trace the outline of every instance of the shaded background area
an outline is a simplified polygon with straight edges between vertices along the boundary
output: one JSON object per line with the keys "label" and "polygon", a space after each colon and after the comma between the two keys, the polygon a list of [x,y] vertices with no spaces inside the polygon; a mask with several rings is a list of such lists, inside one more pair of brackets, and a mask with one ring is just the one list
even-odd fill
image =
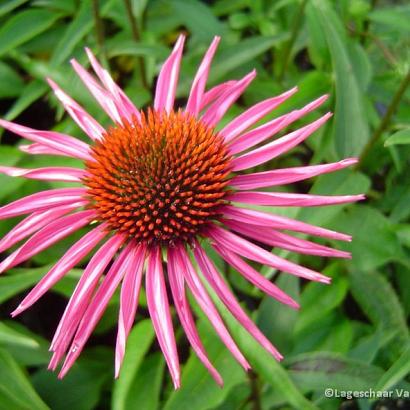
{"label": "shaded background area", "polygon": [[[177,104],[183,105],[196,69],[214,34],[223,36],[210,75],[209,86],[230,79],[238,79],[255,67],[259,75],[224,119],[225,123],[252,104],[297,85],[300,91],[266,118],[276,117],[329,92],[330,97],[323,107],[296,123],[299,127],[331,109],[336,116],[294,151],[271,162],[258,170],[331,162],[353,156],[361,157],[359,166],[292,186],[295,191],[331,195],[366,193],[368,199],[360,204],[307,209],[274,207],[270,211],[352,234],[355,240],[350,244],[331,244],[352,252],[353,260],[340,261],[273,251],[333,277],[332,286],[308,283],[261,266],[254,266],[300,302],[301,309],[298,313],[261,294],[213,255],[216,264],[225,271],[233,289],[258,325],[286,357],[279,365],[227,316],[227,324],[255,370],[246,375],[218,340],[205,317],[196,309],[200,332],[212,360],[225,379],[225,388],[220,390],[190,350],[178,324],[177,336],[183,367],[181,389],[175,393],[149,323],[142,293],[137,323],[129,339],[121,378],[113,380],[113,351],[119,302],[116,294],[78,363],[62,382],[46,369],[50,355],[47,348],[68,299],[82,271],[74,268],[50,293],[15,321],[8,317],[23,297],[80,234],[74,235],[0,277],[0,409],[70,409],[217,410],[330,409],[410,408],[409,401],[402,398],[381,400],[325,398],[325,389],[354,390],[409,390],[410,359],[408,321],[410,310],[410,161],[410,90],[410,7],[406,1],[327,0],[221,0],[202,2],[198,0],[86,0],[4,0],[0,2],[0,116],[39,129],[53,129],[85,139],[51,94],[44,78],[50,76],[91,112],[104,125],[110,124],[72,71],[68,60],[73,57],[87,65],[84,46],[89,46],[112,72],[114,77],[139,107],[150,105],[156,76],[180,31],[188,36],[181,72]],[[30,168],[57,165],[78,165],[74,159],[25,155],[17,147],[22,141],[1,129],[0,164]],[[68,184],[31,181],[0,175],[0,200],[2,204],[43,189],[62,187]],[[0,235],[4,235],[18,220],[0,221]]]}

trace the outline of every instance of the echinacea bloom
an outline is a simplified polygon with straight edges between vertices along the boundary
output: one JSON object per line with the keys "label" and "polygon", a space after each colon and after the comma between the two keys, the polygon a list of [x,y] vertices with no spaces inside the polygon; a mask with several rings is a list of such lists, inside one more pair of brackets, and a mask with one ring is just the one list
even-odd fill
{"label": "echinacea bloom", "polygon": [[76,187],[47,190],[27,196],[0,208],[0,219],[29,214],[0,241],[1,252],[30,237],[0,263],[0,273],[19,264],[65,237],[86,226],[90,228],[89,232],[76,242],[30,292],[11,315],[16,316],[32,305],[99,244],[99,248],[90,259],[68,303],[51,344],[52,357],[49,367],[54,370],[65,355],[59,377],[63,377],[78,357],[116,289],[121,286],[117,337],[115,355],[115,372],[117,377],[124,355],[126,340],[135,319],[141,285],[144,278],[149,314],[176,389],[180,384],[180,369],[167,291],[168,283],[179,320],[193,349],[217,382],[222,385],[221,377],[208,358],[197,331],[186,293],[190,291],[226,346],[246,371],[250,366],[227,329],[207,290],[209,285],[240,324],[268,351],[279,361],[282,356],[249,318],[236,299],[225,280],[203,248],[203,241],[208,241],[219,255],[249,281],[269,295],[294,308],[298,308],[298,303],[250,266],[244,259],[258,262],[299,277],[324,283],[330,283],[329,277],[284,259],[258,246],[253,241],[303,254],[348,258],[350,254],[285,233],[292,231],[334,240],[351,241],[350,236],[274,214],[251,209],[255,206],[317,206],[347,203],[362,199],[363,195],[343,196],[323,196],[267,191],[261,189],[295,182],[344,168],[357,162],[352,158],[330,164],[280,169],[245,174],[240,172],[276,158],[304,141],[330,117],[329,113],[303,127],[273,140],[268,139],[324,103],[326,95],[301,108],[255,127],[257,122],[296,92],[296,88],[252,106],[217,132],[216,128],[224,115],[255,77],[255,70],[239,80],[225,82],[205,91],[208,73],[220,38],[215,38],[205,55],[194,78],[185,108],[176,110],[174,103],[185,37],[180,36],[171,54],[162,67],[157,82],[153,107],[144,112],[137,109],[87,48],[87,53],[96,78],[73,59],[73,69],[113,122],[106,130],[55,83],[49,79],[50,85],[70,116],[91,140],[91,145],[59,132],[37,130],[3,120],[0,126],[34,143],[20,147],[26,153],[68,156],[83,160],[85,168],[51,167],[35,169],[0,167],[0,171],[8,175],[50,181],[74,182]]}

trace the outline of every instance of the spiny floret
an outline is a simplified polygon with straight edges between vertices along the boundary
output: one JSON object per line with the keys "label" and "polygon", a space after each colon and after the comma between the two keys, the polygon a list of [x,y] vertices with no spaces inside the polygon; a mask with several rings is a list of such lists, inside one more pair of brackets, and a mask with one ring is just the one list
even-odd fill
{"label": "spiny floret", "polygon": [[226,200],[230,160],[222,137],[199,120],[182,111],[168,113],[149,110],[146,114],[142,113],[140,121],[136,120],[109,128],[101,141],[97,142],[92,151],[93,159],[85,163],[88,174],[84,181],[88,189],[88,193],[101,221],[107,221],[112,229],[126,234],[130,237],[152,243],[171,244],[178,241],[190,241],[203,230],[210,221],[218,217],[218,207]]}

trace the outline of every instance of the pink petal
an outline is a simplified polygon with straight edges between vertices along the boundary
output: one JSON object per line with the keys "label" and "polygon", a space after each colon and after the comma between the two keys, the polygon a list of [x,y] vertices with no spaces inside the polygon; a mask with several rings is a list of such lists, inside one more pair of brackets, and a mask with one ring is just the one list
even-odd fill
{"label": "pink petal", "polygon": [[187,337],[193,349],[201,361],[215,380],[220,386],[223,386],[223,380],[219,373],[208,359],[207,354],[198,334],[186,295],[185,290],[184,278],[179,271],[181,267],[176,259],[173,249],[169,247],[168,252],[168,276],[174,301],[174,305],[177,311],[179,319]]}
{"label": "pink petal", "polygon": [[51,350],[55,352],[59,360],[67,349],[70,342],[75,333],[88,305],[90,299],[96,287],[101,276],[106,268],[113,258],[117,251],[125,241],[125,237],[118,235],[114,235],[97,251],[88,264],[81,277],[67,305],[54,336],[51,346]]}
{"label": "pink petal", "polygon": [[292,298],[249,265],[241,258],[237,255],[224,248],[217,245],[213,245],[214,248],[228,264],[235,268],[243,277],[262,291],[273,298],[295,309],[299,309],[299,304]]}
{"label": "pink petal", "polygon": [[224,206],[221,210],[225,218],[232,219],[242,223],[273,228],[283,230],[289,230],[304,233],[311,235],[333,239],[347,241],[351,241],[351,236],[323,228],[314,226],[306,223],[282,216],[258,211],[240,208],[232,206]]}
{"label": "pink petal", "polygon": [[255,77],[257,72],[254,70],[248,74],[231,87],[226,90],[205,112],[201,119],[206,124],[211,127],[216,125],[219,122],[226,112],[235,102],[241,95]]}
{"label": "pink petal", "polygon": [[281,360],[283,357],[252,321],[241,307],[224,280],[204,251],[197,242],[194,249],[194,253],[199,266],[204,276],[215,292],[231,313],[246,330],[271,354],[278,360]]}
{"label": "pink petal", "polygon": [[[42,144],[38,143],[32,143],[34,144],[24,145],[19,145],[18,148],[21,151],[31,155],[43,155],[62,156],[66,156],[76,158],[78,158],[78,155],[74,156],[75,155],[70,155],[65,152],[54,149]],[[86,158],[81,158],[84,159]]]}
{"label": "pink petal", "polygon": [[66,155],[81,159],[87,160],[92,158],[90,154],[90,149],[89,145],[77,139],[67,135],[52,131],[47,131],[37,130],[17,124],[4,120],[0,120],[0,126],[18,135],[31,141],[39,143],[57,151],[65,153]]}
{"label": "pink petal", "polygon": [[59,207],[52,208],[48,210],[36,212],[25,218],[4,236],[0,241],[0,253],[8,249],[23,239],[29,236],[33,233],[42,228],[52,221],[63,215],[68,213],[82,206],[86,205],[89,201],[83,201],[81,202],[76,202],[71,204],[63,205]]}
{"label": "pink petal", "polygon": [[42,251],[63,238],[78,230],[89,223],[96,215],[94,210],[86,210],[54,220],[48,224],[35,234],[25,243],[0,263],[0,273],[4,272],[12,267],[17,265]]}
{"label": "pink petal", "polygon": [[46,79],[57,97],[63,105],[66,111],[84,132],[93,140],[101,140],[105,132],[104,128],[89,114],[75,101],[62,90],[55,82],[50,79]]}
{"label": "pink petal", "polygon": [[159,247],[155,247],[149,252],[146,276],[146,292],[148,308],[157,337],[158,342],[163,353],[172,377],[175,389],[180,388],[180,373],[179,362],[169,305],[162,267],[162,260]]}
{"label": "pink petal", "polygon": [[125,273],[129,273],[132,268],[132,265],[135,254],[133,251],[135,247],[135,243],[131,242],[127,246],[116,259],[97,290],[91,302],[88,306],[82,318],[71,345],[61,370],[59,374],[59,378],[63,378],[72,366],[80,354],[84,347],[92,332],[95,328],[107,307],[109,302],[123,277]]}
{"label": "pink petal", "polygon": [[136,314],[140,290],[141,286],[143,269],[145,260],[146,250],[146,245],[142,243],[138,244],[135,244],[131,255],[130,267],[125,273],[121,289],[120,300],[120,307],[115,355],[115,376],[118,377],[121,365],[124,357],[125,351],[126,340],[133,324]]}
{"label": "pink petal", "polygon": [[305,194],[274,192],[265,192],[247,191],[245,192],[236,192],[228,195],[226,199],[230,201],[254,205],[271,206],[292,206],[301,207],[318,206],[342,204],[366,199],[364,195],[325,196]]}
{"label": "pink petal", "polygon": [[89,90],[96,100],[101,106],[111,119],[115,122],[121,124],[122,122],[120,113],[116,106],[116,104],[110,94],[99,85],[92,75],[90,75],[75,59],[71,59],[71,63],[74,69],[84,84]]}
{"label": "pink petal", "polygon": [[134,117],[139,120],[140,118],[140,113],[130,99],[126,95],[122,89],[116,84],[108,72],[108,71],[103,68],[93,54],[89,48],[85,48],[86,53],[93,68],[95,72],[99,79],[105,87],[107,91],[111,93],[111,97],[114,99],[118,110],[121,116],[125,118],[131,123]]}
{"label": "pink petal", "polygon": [[240,223],[230,220],[223,221],[229,228],[258,241],[276,247],[304,254],[332,257],[351,258],[351,253],[334,249],[286,234],[273,229],[260,226],[256,227],[251,225]]}
{"label": "pink petal", "polygon": [[301,118],[321,105],[327,100],[328,96],[325,95],[308,104],[301,109],[295,110],[258,127],[242,135],[232,142],[229,148],[231,154],[235,154],[254,146],[284,129],[289,125]]}
{"label": "pink petal", "polygon": [[269,171],[235,176],[230,181],[230,185],[236,189],[243,190],[254,189],[272,186],[288,184],[299,181],[330,172],[333,172],[347,167],[357,163],[359,159],[355,158],[349,158],[335,163],[298,167],[280,169]]}
{"label": "pink petal", "polygon": [[60,188],[58,189],[53,189],[36,193],[25,197],[10,203],[0,208],[0,219],[5,219],[24,214],[49,209],[50,207],[54,207],[66,204],[74,203],[83,201],[86,190],[85,188]]}
{"label": "pink petal", "polygon": [[251,368],[249,364],[230,335],[211,299],[199,278],[185,250],[181,247],[174,249],[178,262],[179,270],[183,275],[195,299],[227,348],[228,348],[236,359],[243,367],[246,371]]}
{"label": "pink petal", "polygon": [[278,156],[289,150],[302,142],[321,126],[327,119],[331,117],[332,113],[328,113],[317,120],[307,125],[276,140],[261,147],[251,151],[241,156],[234,158],[232,162],[232,167],[233,171],[237,171],[249,168],[261,164]]}
{"label": "pink petal", "polygon": [[208,91],[204,93],[199,110],[201,111],[207,106],[215,101],[223,94],[227,91],[231,89],[238,82],[235,80],[231,80],[226,82],[215,86]]}
{"label": "pink petal", "polygon": [[107,224],[101,224],[86,234],[67,251],[53,267],[37,284],[29,293],[19,305],[12,313],[13,317],[19,314],[27,309],[31,306],[84,258],[107,234]]}
{"label": "pink petal", "polygon": [[171,54],[165,62],[162,67],[158,77],[155,94],[154,107],[156,111],[160,111],[165,110],[168,114],[173,108],[178,81],[178,80],[181,61],[185,38],[186,36],[180,35]]}
{"label": "pink petal", "polygon": [[234,139],[244,131],[254,124],[286,100],[295,93],[297,92],[297,87],[296,87],[276,97],[270,98],[256,104],[241,114],[225,126],[220,132],[224,139],[228,143]]}
{"label": "pink petal", "polygon": [[317,281],[324,283],[329,283],[331,279],[321,274],[296,264],[271,253],[250,242],[245,239],[238,236],[233,233],[214,225],[213,227],[209,229],[208,234],[217,244],[218,246],[243,256],[247,258],[272,267],[279,270],[310,280]]}
{"label": "pink petal", "polygon": [[203,104],[202,102],[211,63],[216,50],[220,40],[220,36],[215,36],[201,63],[201,64],[195,76],[189,95],[185,110],[195,116],[199,113]]}
{"label": "pink petal", "polygon": [[34,169],[27,169],[12,167],[0,166],[0,172],[13,177],[24,177],[30,179],[36,179],[50,181],[77,182],[81,182],[81,179],[85,176],[85,171],[81,169],[72,168],[66,167],[49,167]]}

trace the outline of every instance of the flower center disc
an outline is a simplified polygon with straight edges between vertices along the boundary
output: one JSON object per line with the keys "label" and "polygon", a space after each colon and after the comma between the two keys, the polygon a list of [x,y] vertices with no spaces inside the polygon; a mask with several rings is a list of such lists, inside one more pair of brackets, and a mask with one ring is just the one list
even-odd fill
{"label": "flower center disc", "polygon": [[212,129],[190,115],[181,111],[168,113],[150,110],[145,114],[141,113],[141,120],[109,128],[103,138],[94,145],[92,153],[93,159],[86,163],[87,176],[84,181],[88,189],[88,193],[101,221],[107,221],[111,228],[124,233],[133,238],[151,243],[171,244],[177,241],[189,241],[195,236],[213,219],[218,218],[218,208],[224,201],[228,179],[230,159],[223,138]]}

